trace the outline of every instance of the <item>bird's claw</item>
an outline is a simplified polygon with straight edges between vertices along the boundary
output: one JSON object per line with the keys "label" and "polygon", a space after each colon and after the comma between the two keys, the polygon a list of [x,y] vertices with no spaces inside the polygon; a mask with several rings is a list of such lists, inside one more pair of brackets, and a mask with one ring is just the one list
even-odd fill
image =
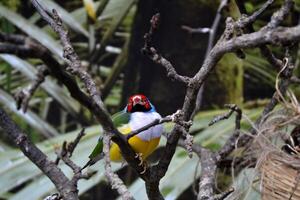
{"label": "bird's claw", "polygon": [[140,153],[136,153],[135,158],[139,159],[140,163],[139,161],[138,167],[139,166],[143,165],[143,161],[142,156],[144,154]]}
{"label": "bird's claw", "polygon": [[142,159],[142,155],[144,154],[140,153],[136,153],[135,156],[135,158],[139,158],[140,161]]}
{"label": "bird's claw", "polygon": [[147,169],[147,165],[145,165],[147,164],[143,165],[143,171],[139,173],[141,174],[141,175],[145,173]]}
{"label": "bird's claw", "polygon": [[143,171],[141,172],[140,173],[140,174],[144,174],[146,172],[147,168],[147,164],[144,160],[143,162],[142,155],[144,154],[140,153],[136,153],[135,158],[138,158],[140,162],[139,162],[138,166],[142,166],[143,167]]}

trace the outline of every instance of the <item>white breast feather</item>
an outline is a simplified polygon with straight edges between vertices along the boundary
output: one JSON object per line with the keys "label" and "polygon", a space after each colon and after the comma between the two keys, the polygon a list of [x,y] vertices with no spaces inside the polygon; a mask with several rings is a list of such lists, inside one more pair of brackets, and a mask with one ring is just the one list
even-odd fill
{"label": "white breast feather", "polygon": [[[131,118],[129,124],[129,125],[132,130],[136,130],[143,127],[148,124],[152,122],[156,119],[161,119],[161,115],[156,112],[135,112],[131,114]],[[150,141],[151,139],[160,137],[163,131],[163,125],[161,124],[152,127],[144,131],[143,131],[137,135],[139,138],[145,141]]]}

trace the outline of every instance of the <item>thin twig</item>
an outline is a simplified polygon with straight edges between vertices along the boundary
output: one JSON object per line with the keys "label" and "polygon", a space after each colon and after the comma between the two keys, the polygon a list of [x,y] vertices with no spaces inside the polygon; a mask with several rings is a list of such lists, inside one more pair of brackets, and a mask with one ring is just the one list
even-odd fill
{"label": "thin twig", "polygon": [[104,133],[103,140],[103,149],[105,165],[105,175],[108,181],[109,181],[112,188],[117,190],[123,200],[130,200],[134,198],[132,196],[123,182],[118,176],[118,175],[114,173],[111,167],[110,153],[110,146],[111,138],[110,134],[106,133]]}
{"label": "thin twig", "polygon": [[171,115],[169,115],[165,117],[160,119],[156,119],[152,122],[138,129],[131,132],[127,135],[126,134],[127,140],[128,140],[134,136],[140,133],[141,132],[146,130],[154,126],[164,123],[169,122],[173,122],[179,124],[183,127],[187,129],[192,125],[192,123],[191,121],[187,122],[182,121],[180,118],[182,115],[181,111],[179,109],[177,112]]}
{"label": "thin twig", "polygon": [[[210,28],[209,35],[208,44],[206,50],[205,56],[204,58],[206,59],[210,52],[213,47],[215,40],[216,35],[219,24],[221,20],[222,14],[223,9],[228,5],[228,0],[222,0],[219,5],[217,12],[212,25]],[[194,111],[193,110],[192,118],[194,117],[196,113],[200,110],[203,98],[202,98],[204,90],[204,83],[199,90],[197,95],[197,99]]]}
{"label": "thin twig", "polygon": [[239,137],[240,133],[241,122],[242,116],[242,111],[240,108],[233,104],[230,104],[226,106],[232,110],[230,111],[232,111],[236,112],[235,125],[235,129],[233,133],[228,139],[222,148],[217,152],[217,156],[219,161],[225,158],[234,150],[237,145],[237,141]]}
{"label": "thin twig", "polygon": [[45,78],[49,73],[49,72],[46,66],[43,65],[38,68],[38,72],[37,73],[36,78],[28,87],[24,88],[15,94],[14,97],[17,103],[17,109],[23,108],[22,109],[25,114],[26,113],[28,106],[30,100],[33,95],[40,85],[44,82]]}
{"label": "thin twig", "polygon": [[72,155],[75,149],[83,136],[85,136],[85,128],[83,128],[79,133],[74,141],[68,144],[67,146],[67,150],[69,153],[69,157],[72,157]]}
{"label": "thin twig", "polygon": [[146,55],[154,62],[162,66],[166,69],[167,73],[167,76],[171,78],[172,80],[176,80],[183,83],[187,84],[189,81],[189,77],[179,75],[176,71],[171,62],[166,59],[159,54],[158,53],[156,49],[152,46],[152,38],[154,33],[158,28],[160,21],[160,14],[158,13],[151,18],[150,23],[151,25],[149,31],[145,34],[144,39],[145,39],[144,46],[141,51]]}

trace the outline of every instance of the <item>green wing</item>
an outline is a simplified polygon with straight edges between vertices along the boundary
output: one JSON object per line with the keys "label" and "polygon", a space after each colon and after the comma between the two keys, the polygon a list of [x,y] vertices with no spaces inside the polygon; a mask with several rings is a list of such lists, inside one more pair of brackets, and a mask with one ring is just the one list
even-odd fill
{"label": "green wing", "polygon": [[[90,160],[80,169],[82,170],[85,168],[94,164],[98,161],[103,158],[103,139],[104,138],[100,137],[96,146],[92,152],[89,156]],[[125,124],[128,124],[130,119],[130,114],[125,112],[124,110],[122,111],[117,113],[112,116],[112,119],[114,124],[117,128]]]}
{"label": "green wing", "polygon": [[[112,116],[113,122],[116,127],[119,127],[123,125],[128,123],[130,119],[130,114],[123,111],[120,111]],[[89,158],[94,158],[102,153],[103,149],[103,141],[102,137],[100,137],[96,146],[90,155]]]}
{"label": "green wing", "polygon": [[103,139],[104,138],[100,137],[96,146],[92,152],[89,156],[90,159],[94,158],[102,153],[103,149]]}
{"label": "green wing", "polygon": [[112,116],[113,124],[114,122],[115,127],[118,127],[116,128],[120,127],[125,124],[128,124],[130,120],[130,113],[128,113],[124,111],[121,111],[117,113]]}

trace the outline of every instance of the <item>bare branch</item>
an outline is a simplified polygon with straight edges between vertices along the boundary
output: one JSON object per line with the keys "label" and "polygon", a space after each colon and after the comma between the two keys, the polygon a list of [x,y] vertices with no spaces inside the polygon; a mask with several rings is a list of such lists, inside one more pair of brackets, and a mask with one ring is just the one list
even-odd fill
{"label": "bare branch", "polygon": [[11,141],[15,143],[19,147],[26,157],[28,157],[54,184],[61,195],[65,199],[74,199],[74,200],[78,199],[78,194],[76,188],[69,184],[69,180],[60,169],[56,166],[54,162],[50,161],[48,157],[36,146],[31,142],[28,138],[20,129],[9,117],[0,107],[0,125]]}
{"label": "bare branch", "polygon": [[85,136],[85,128],[83,128],[79,133],[74,141],[68,144],[66,148],[66,149],[69,153],[69,157],[71,157],[75,149],[83,136]]}
{"label": "bare branch", "polygon": [[209,124],[209,126],[211,126],[216,123],[222,120],[228,119],[232,114],[233,112],[237,112],[240,116],[241,115],[241,111],[240,110],[237,106],[238,105],[232,104],[228,104],[224,105],[224,106],[230,109],[230,111],[224,114],[220,115],[217,116],[213,118]]}
{"label": "bare branch", "polygon": [[230,188],[230,189],[220,194],[214,196],[214,200],[221,200],[226,199],[233,191],[234,193],[234,188]]}
{"label": "bare branch", "polygon": [[[273,4],[274,0],[268,0],[263,4],[261,8],[256,11],[248,17],[249,16],[243,15],[235,24],[236,28],[240,29],[244,29],[246,27],[252,26],[252,25],[262,13],[268,9],[271,4]],[[244,3],[242,2],[236,2],[239,4]]]}
{"label": "bare branch", "polygon": [[[149,199],[164,199],[159,190],[159,183],[161,179],[165,174],[172,158],[179,140],[183,135],[188,138],[183,146],[187,146],[188,151],[195,150],[200,151],[202,172],[200,179],[198,199],[218,199],[214,193],[215,177],[220,157],[225,157],[234,149],[233,144],[237,140],[241,113],[236,110],[235,111],[239,113],[236,119],[236,131],[219,152],[215,153],[207,149],[201,147],[193,148],[191,137],[187,134],[189,130],[189,126],[183,127],[185,123],[190,120],[195,106],[196,98],[199,90],[210,73],[225,53],[237,51],[244,48],[250,48],[270,44],[279,45],[284,45],[300,41],[300,26],[290,27],[277,27],[292,8],[292,0],[287,0],[280,10],[274,14],[269,24],[256,32],[248,34],[242,34],[241,28],[250,24],[267,8],[271,1],[269,1],[258,11],[249,17],[244,17],[239,21],[244,23],[241,25],[229,18],[227,20],[227,27],[222,37],[217,43],[209,52],[202,66],[196,74],[191,78],[179,75],[171,63],[163,57],[158,54],[156,49],[151,46],[152,35],[158,27],[159,21],[159,15],[156,15],[152,18],[149,33],[145,35],[145,44],[143,50],[150,59],[164,67],[167,71],[167,75],[173,79],[188,85],[185,98],[182,108],[182,114],[178,118],[178,122],[174,127],[167,139],[167,144],[160,158],[159,163],[151,167],[144,174],[140,174],[143,170],[143,166],[139,166],[139,160],[134,157],[135,153],[128,144],[127,138],[120,133],[114,126],[110,117],[103,103],[98,90],[90,75],[81,67],[81,63],[70,42],[67,32],[64,28],[60,18],[54,9],[52,13],[48,13],[36,0],[31,0],[37,10],[59,36],[64,50],[64,58],[68,66],[64,69],[60,69],[51,68],[50,72],[56,75],[56,77],[63,81],[63,77],[68,77],[73,81],[72,83],[62,82],[68,87],[72,96],[85,106],[92,112],[103,127],[105,132],[106,172],[109,180],[124,198],[130,199],[132,198],[127,189],[118,177],[114,176],[110,168],[109,147],[110,137],[120,147],[123,156],[130,165],[138,172],[141,178],[145,179],[147,192]],[[61,155],[59,154],[64,162],[73,169],[74,176],[70,182],[55,164],[48,160],[43,153],[39,151],[37,155],[52,168],[46,172],[44,163],[39,163],[35,160],[36,164],[45,172],[57,187],[64,199],[78,199],[77,183],[80,178],[89,177],[81,173],[80,168],[70,160],[70,154],[66,153],[68,150],[65,142]],[[0,109],[0,125],[12,135],[11,136],[29,158],[36,159],[32,153],[37,151],[35,146],[29,143],[25,135],[15,128],[11,129],[12,123],[4,124],[8,120],[6,114],[2,114]],[[283,76],[279,87],[283,94],[290,81],[291,73],[294,67],[288,67]],[[11,50],[25,47],[20,38],[6,37],[0,36],[0,40],[13,41],[14,45]],[[88,93],[88,96],[78,88],[77,83],[64,70],[77,77],[83,82],[84,86]],[[274,108],[278,101],[275,96],[264,111],[260,120],[269,112]],[[156,121],[133,133],[129,138],[133,136],[144,130],[161,122]],[[224,192],[219,198],[225,198],[230,192]],[[26,49],[26,53],[39,53]],[[61,177],[56,180],[54,178],[58,173]],[[41,53],[43,58],[49,53]],[[76,145],[76,141],[74,147],[70,147],[72,153]],[[13,130],[20,134],[13,135]],[[27,148],[34,148],[29,151]],[[226,4],[225,0],[221,2]],[[59,73],[55,70],[60,70]]]}
{"label": "bare branch", "polygon": [[118,176],[118,175],[114,173],[111,167],[110,153],[110,145],[111,137],[109,133],[104,133],[103,140],[103,149],[105,165],[105,174],[108,181],[110,182],[112,189],[116,189],[122,198],[124,200],[130,200],[134,198],[132,196],[123,182]]}
{"label": "bare branch", "polygon": [[[213,70],[217,63],[225,53],[234,52],[240,49],[255,47],[268,44],[285,44],[297,42],[300,40],[300,26],[285,28],[276,28],[272,29],[264,28],[257,32],[233,37],[234,29],[233,23],[227,20],[229,22],[226,30],[221,38],[210,52],[199,71],[195,75],[189,82],[183,106],[182,108],[183,114],[182,120],[186,121],[190,120],[194,107],[198,91],[211,71]],[[176,148],[178,141],[183,133],[179,125],[175,125],[168,138],[166,146],[161,156],[159,163],[151,168],[151,172],[153,177],[150,183],[152,189],[159,188],[154,184],[158,184],[160,179],[165,175]],[[203,176],[201,180],[205,180],[206,182],[200,181],[200,186],[199,199],[208,195],[207,197],[213,197],[213,192],[214,178],[216,170],[217,160],[217,155],[208,150],[204,150],[204,158],[201,152],[202,163],[204,172],[202,171]],[[210,163],[211,169],[206,168],[206,163]],[[282,20],[280,17],[275,20]],[[147,183],[146,183],[146,188],[149,188]],[[159,190],[154,192],[158,194]],[[285,16],[281,15],[282,19]],[[208,184],[206,186],[207,180]],[[148,189],[147,192],[149,195]]]}
{"label": "bare branch", "polygon": [[[210,52],[213,47],[215,40],[216,35],[219,24],[221,20],[222,14],[223,9],[228,5],[228,0],[222,0],[219,5],[216,16],[215,17],[212,26],[210,27],[208,43],[207,46],[205,56],[204,58],[206,59]],[[200,109],[202,102],[202,98],[204,90],[204,83],[199,90],[197,96],[197,98],[195,108],[193,112],[192,117],[192,119],[195,115]]]}
{"label": "bare branch", "polygon": [[151,26],[150,27],[149,32],[145,34],[144,38],[145,40],[144,46],[142,49],[142,53],[143,53],[149,57],[152,61],[162,66],[166,69],[167,73],[167,76],[171,78],[172,80],[176,80],[180,82],[182,82],[186,84],[189,82],[189,77],[179,75],[176,71],[171,62],[166,59],[157,53],[156,49],[153,47],[152,46],[152,38],[155,30],[157,30],[160,22],[160,14],[158,13],[154,15],[150,21]]}
{"label": "bare branch", "polygon": [[83,128],[79,133],[73,142],[72,142],[68,144],[67,143],[65,140],[62,145],[62,149],[59,153],[58,151],[56,152],[58,156],[57,157],[56,161],[55,162],[56,165],[58,165],[61,158],[67,156],[70,158],[70,156],[71,158],[74,151],[81,139],[85,134],[84,131],[86,130]]}
{"label": "bare branch", "polygon": [[201,154],[201,171],[198,194],[197,199],[198,200],[213,200],[214,192],[214,188],[216,175],[217,165],[217,161],[214,155],[210,150],[206,149],[202,149]]}
{"label": "bare branch", "polygon": [[128,140],[139,133],[148,129],[159,124],[161,124],[167,122],[173,122],[178,124],[182,126],[183,127],[189,129],[192,124],[192,122],[191,121],[187,122],[180,120],[180,118],[182,115],[182,114],[181,110],[178,110],[177,112],[171,115],[169,115],[163,118],[154,120],[154,121],[138,129],[133,131],[127,135],[126,134],[127,140]]}
{"label": "bare branch", "polygon": [[[5,46],[2,52],[0,43],[0,53],[9,53],[14,54],[20,57],[33,58],[40,58],[46,65],[51,75],[53,76],[65,85],[69,91],[72,97],[85,106],[90,109],[96,110],[86,94],[81,91],[78,86],[76,82],[70,75],[63,71],[63,66],[53,57],[52,57],[50,52],[43,46],[32,39],[28,37],[24,37],[23,35],[9,34],[11,35],[0,33],[0,38],[4,38],[6,42],[12,42],[15,44],[9,44],[14,46],[14,49],[9,49],[5,48],[6,44],[2,44]],[[70,112],[71,115],[80,120],[83,125],[88,125],[88,120],[83,117],[83,116],[76,113]]]}
{"label": "bare branch", "polygon": [[183,132],[183,137],[185,137],[184,142],[184,148],[185,148],[187,152],[189,157],[192,158],[193,154],[192,155],[193,149],[193,136],[191,135],[184,129]]}
{"label": "bare branch", "polygon": [[[280,69],[281,65],[282,67],[282,62],[274,56],[270,49],[265,45],[263,45],[259,47],[262,55],[267,59],[269,63],[275,67],[275,68]],[[244,32],[254,32],[254,27],[253,29],[252,23],[248,23],[246,26],[244,25],[240,28],[243,28]],[[236,1],[236,3],[237,3],[241,13],[246,13],[246,8],[245,10],[244,2],[240,1]],[[262,7],[259,12],[258,10],[257,12],[261,13],[263,11],[270,5],[275,1],[273,0],[268,0]],[[257,14],[253,14],[254,16]]]}
{"label": "bare branch", "polygon": [[293,0],[285,0],[283,6],[276,12],[272,15],[271,20],[267,25],[267,29],[268,28],[272,29],[279,26],[287,15],[291,12],[292,9],[294,4]]}
{"label": "bare branch", "polygon": [[28,106],[28,104],[31,98],[40,85],[44,82],[45,78],[49,73],[48,69],[44,66],[43,65],[38,68],[37,76],[36,74],[36,79],[26,88],[24,88],[15,94],[14,97],[17,103],[17,109],[23,108],[22,109],[25,114],[26,113]]}
{"label": "bare branch", "polygon": [[109,114],[106,109],[100,96],[99,90],[97,90],[96,86],[90,75],[81,67],[81,63],[78,56],[74,50],[70,42],[67,31],[64,28],[62,22],[55,9],[50,16],[46,11],[38,2],[38,0],[31,0],[33,5],[43,18],[59,36],[64,50],[64,54],[65,60],[68,66],[66,69],[67,71],[76,76],[83,82],[86,89],[89,95],[89,97],[84,94],[85,93],[80,92],[80,97],[77,93],[73,97],[77,99],[93,113],[99,122],[103,127],[104,131],[114,133],[112,139],[120,148],[123,156],[129,164],[131,166],[139,173],[142,179],[146,179],[149,175],[148,173],[140,174],[144,169],[139,164],[140,161],[134,156],[135,152],[131,148],[128,143],[125,136],[119,132],[113,124]]}
{"label": "bare branch", "polygon": [[221,160],[225,158],[234,150],[237,145],[237,141],[239,137],[240,133],[241,122],[242,114],[242,110],[235,105],[233,104],[229,105],[227,105],[232,111],[236,112],[235,125],[235,129],[233,133],[229,138],[224,145],[218,152],[218,160]]}
{"label": "bare branch", "polygon": [[161,55],[157,53],[156,49],[153,47],[149,47],[151,48],[147,49],[147,54],[150,59],[154,62],[162,66],[166,69],[167,73],[167,76],[174,80],[187,84],[189,82],[190,78],[185,76],[182,76],[178,74],[173,66],[170,61],[169,61],[165,58],[161,56]]}
{"label": "bare branch", "polygon": [[74,50],[70,42],[67,31],[64,28],[61,20],[59,16],[55,10],[52,11],[52,16],[49,15],[43,7],[39,4],[37,0],[32,0],[31,2],[42,17],[51,27],[59,36],[63,47],[65,60],[68,65],[69,66],[65,69],[72,74],[77,76],[84,84],[85,88],[88,92],[93,102],[98,108],[99,115],[97,115],[97,118],[101,123],[106,130],[116,132],[117,135],[118,132],[113,125],[112,121],[101,99],[100,95],[99,90],[97,90],[96,86],[90,75],[82,68],[80,59]]}

